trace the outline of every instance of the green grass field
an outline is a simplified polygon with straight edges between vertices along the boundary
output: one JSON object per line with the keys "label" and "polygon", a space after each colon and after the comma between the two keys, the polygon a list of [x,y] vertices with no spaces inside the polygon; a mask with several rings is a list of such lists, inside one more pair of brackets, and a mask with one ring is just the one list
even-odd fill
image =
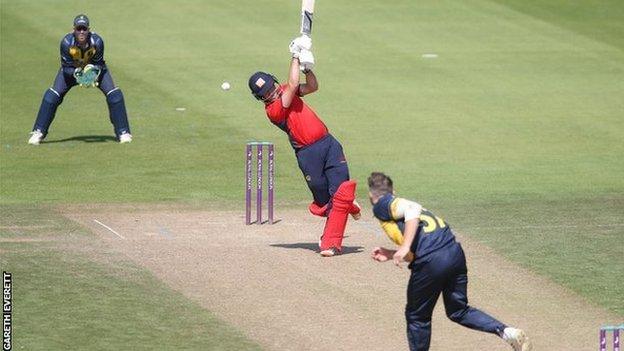
{"label": "green grass field", "polygon": [[[364,180],[372,170],[382,170],[393,176],[398,193],[416,200],[440,214],[459,231],[485,243],[512,259],[624,317],[621,287],[624,276],[624,13],[621,1],[503,0],[435,1],[358,1],[318,1],[313,33],[320,91],[307,99],[344,146],[353,178],[360,180],[359,196],[365,197]],[[288,42],[297,34],[299,5],[296,1],[132,1],[1,1],[0,109],[0,203],[5,223],[25,225],[44,208],[61,204],[119,203],[178,203],[235,208],[242,206],[244,142],[252,139],[276,142],[278,206],[292,206],[309,198],[285,135],[267,122],[261,106],[248,94],[247,79],[255,70],[268,70],[283,79],[288,67]],[[106,41],[106,60],[117,84],[123,89],[135,140],[128,146],[114,143],[105,101],[98,89],[73,89],[66,97],[45,143],[36,148],[26,144],[44,90],[50,86],[58,68],[58,47],[61,37],[70,30],[74,14],[88,13],[93,27]],[[115,268],[140,277],[129,282],[113,278],[111,293],[89,302],[89,286],[96,287],[111,276],[106,267],[88,264],[88,258],[66,259],[61,252],[42,243],[0,244],[2,268],[10,267],[17,277],[35,275],[45,280],[61,272],[84,271],[85,288],[75,297],[87,305],[113,304],[127,286],[132,298],[155,288],[160,293],[147,305],[132,304],[146,318],[133,323],[132,333],[148,334],[162,312],[151,307],[161,298],[184,300],[129,263]],[[54,293],[16,297],[50,310]],[[34,346],[42,336],[31,321],[17,336]],[[58,289],[76,290],[78,281],[60,280]],[[198,325],[219,324],[209,316],[199,316]],[[218,88],[225,79],[233,85],[227,93]],[[15,237],[15,232],[2,230],[0,238]],[[41,266],[54,266],[56,273],[37,270]],[[202,349],[203,338],[187,348]],[[193,305],[182,302],[184,315]],[[437,58],[423,58],[423,54],[437,54]]]}

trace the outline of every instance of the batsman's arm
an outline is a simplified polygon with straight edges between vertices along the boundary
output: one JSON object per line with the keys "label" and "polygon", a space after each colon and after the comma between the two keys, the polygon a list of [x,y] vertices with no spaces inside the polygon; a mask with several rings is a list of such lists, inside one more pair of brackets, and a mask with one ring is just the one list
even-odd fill
{"label": "batsman's arm", "polygon": [[310,94],[316,92],[318,89],[318,84],[317,79],[315,75],[312,70],[307,70],[306,72],[305,70],[306,83],[304,84],[300,84],[299,89],[299,95],[302,96]]}
{"label": "batsman's arm", "polygon": [[298,93],[299,87],[300,71],[299,65],[300,65],[298,57],[293,57],[290,65],[288,82],[283,92],[281,98],[283,108],[289,108],[295,95]]}

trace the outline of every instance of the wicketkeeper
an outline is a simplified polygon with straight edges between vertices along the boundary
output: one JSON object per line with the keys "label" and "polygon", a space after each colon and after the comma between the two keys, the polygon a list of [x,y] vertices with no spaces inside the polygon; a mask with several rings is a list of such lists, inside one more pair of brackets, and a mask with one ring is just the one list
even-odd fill
{"label": "wicketkeeper", "polygon": [[115,134],[120,143],[128,143],[132,141],[123,94],[120,88],[116,87],[104,60],[104,41],[98,34],[89,30],[89,20],[86,15],[82,14],[75,17],[73,24],[73,32],[66,34],[60,44],[61,67],[51,88],[46,90],[28,143],[37,146],[46,136],[56,113],[57,108],[61,104],[66,93],[76,85],[91,87],[97,86],[105,95],[109,110],[110,120],[114,127]]}
{"label": "wicketkeeper", "polygon": [[456,240],[450,226],[442,219],[415,202],[394,195],[392,179],[382,173],[374,172],[368,179],[369,197],[372,204],[374,216],[379,220],[384,231],[391,240],[400,247],[397,251],[380,247],[374,248],[371,255],[374,260],[381,262],[392,260],[399,266],[404,261],[409,262],[411,274],[407,290],[407,303],[405,309],[409,347],[413,351],[428,351],[430,346],[432,313],[439,297],[442,293],[447,316],[453,321],[469,328],[494,334],[501,337],[511,345],[515,351],[528,351],[532,349],[530,341],[522,330],[507,326],[486,313],[468,305],[467,286],[468,282],[466,261],[463,249]]}
{"label": "wicketkeeper", "polygon": [[[249,86],[253,95],[259,100],[264,102],[266,114],[271,122],[287,134],[296,155],[298,163],[313,197],[313,201],[308,208],[315,215],[327,217],[325,227],[319,243],[321,256],[328,257],[341,253],[343,237],[349,213],[357,220],[360,215],[360,208],[355,201],[356,181],[350,180],[348,166],[341,144],[329,133],[327,128],[317,115],[301,98],[318,90],[317,77],[313,74],[314,58],[311,49],[311,39],[305,34],[292,41],[289,47],[292,56],[287,84],[280,85],[273,75],[263,72],[256,72],[249,78]],[[300,70],[305,75],[306,81],[300,85]]]}

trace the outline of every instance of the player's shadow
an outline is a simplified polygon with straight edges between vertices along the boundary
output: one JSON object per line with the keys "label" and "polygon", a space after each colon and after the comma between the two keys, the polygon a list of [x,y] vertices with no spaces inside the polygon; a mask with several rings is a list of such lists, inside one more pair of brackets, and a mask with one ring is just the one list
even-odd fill
{"label": "player's shadow", "polygon": [[[282,221],[281,219],[275,219],[272,224],[276,224]],[[269,224],[268,218],[267,220],[264,220],[260,223],[264,225],[265,224]],[[257,220],[255,221],[253,221],[248,224],[252,225],[259,223],[257,221]]]}
{"label": "player's shadow", "polygon": [[99,143],[112,141],[115,142],[118,140],[114,137],[109,135],[85,135],[83,136],[76,136],[68,138],[63,139],[49,140],[44,140],[40,143],[58,143],[74,141],[81,141],[87,143]]}
{"label": "player's shadow", "polygon": [[[319,247],[318,243],[302,243],[280,244],[270,244],[270,246],[275,247],[290,249],[301,249],[313,251],[319,251]],[[351,254],[363,252],[364,248],[361,246],[342,246],[342,253],[343,255],[347,254]]]}

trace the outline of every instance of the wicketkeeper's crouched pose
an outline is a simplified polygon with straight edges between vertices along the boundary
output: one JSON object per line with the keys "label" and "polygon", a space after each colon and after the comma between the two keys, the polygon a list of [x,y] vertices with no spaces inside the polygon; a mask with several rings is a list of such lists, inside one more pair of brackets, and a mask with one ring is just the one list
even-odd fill
{"label": "wicketkeeper's crouched pose", "polygon": [[72,33],[68,33],[60,42],[61,67],[51,88],[46,90],[28,143],[37,146],[46,136],[56,113],[57,108],[61,104],[66,93],[73,87],[78,84],[86,86],[97,86],[105,95],[109,110],[110,120],[114,127],[114,132],[120,143],[127,143],[132,141],[126,110],[123,93],[114,83],[111,75],[104,61],[104,42],[99,35],[89,30],[89,19],[84,15],[78,15],[73,22],[74,27]]}
{"label": "wicketkeeper's crouched pose", "polygon": [[442,294],[447,316],[453,321],[471,329],[492,333],[499,336],[509,343],[515,351],[528,351],[532,349],[530,341],[522,330],[507,326],[486,313],[468,305],[467,286],[468,282],[466,260],[464,252],[447,223],[417,203],[394,195],[392,180],[383,173],[375,172],[368,178],[369,193],[374,215],[381,223],[383,229],[393,242],[400,246],[398,250],[392,250],[381,247],[373,248],[372,259],[381,262],[392,260],[398,265],[405,261],[409,262],[411,274],[407,290],[407,304],[405,310],[409,346],[411,351],[428,351],[430,346],[432,313],[440,294]]}
{"label": "wicketkeeper's crouched pose", "polygon": [[[276,78],[270,74],[258,71],[249,78],[249,86],[253,95],[264,103],[267,116],[274,125],[286,132],[295,151],[299,167],[313,196],[313,200],[309,208],[313,214],[327,218],[324,230],[319,243],[321,256],[328,257],[341,253],[343,236],[349,213],[357,220],[360,215],[360,208],[355,201],[356,181],[350,180],[348,167],[341,144],[329,133],[327,128],[312,109],[300,97],[315,92],[318,88],[316,77],[312,71],[314,60],[311,50],[311,39],[304,35],[294,40],[289,47],[292,57],[287,84],[279,85]],[[305,84],[300,84],[300,70],[305,74],[306,80]]]}

